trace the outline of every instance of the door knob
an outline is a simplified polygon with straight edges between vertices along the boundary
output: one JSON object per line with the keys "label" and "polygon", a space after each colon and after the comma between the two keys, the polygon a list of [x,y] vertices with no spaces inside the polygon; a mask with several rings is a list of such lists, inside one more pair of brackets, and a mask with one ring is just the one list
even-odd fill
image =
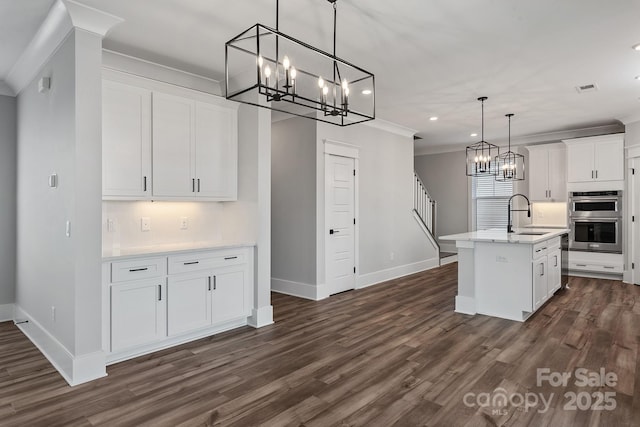
{"label": "door knob", "polygon": [[335,233],[339,233],[339,230],[330,229],[329,231],[329,235],[330,233],[331,235]]}

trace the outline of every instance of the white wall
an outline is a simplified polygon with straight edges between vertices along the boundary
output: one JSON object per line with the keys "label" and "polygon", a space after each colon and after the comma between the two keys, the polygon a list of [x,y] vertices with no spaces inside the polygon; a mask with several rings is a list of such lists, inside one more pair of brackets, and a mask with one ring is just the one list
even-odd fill
{"label": "white wall", "polygon": [[312,285],[316,284],[316,128],[315,122],[308,119],[296,117],[272,123],[272,277],[277,279]]}
{"label": "white wall", "polygon": [[[29,318],[29,323],[23,325],[23,331],[34,340],[70,383],[78,383],[104,375],[104,356],[101,350],[101,249],[100,219],[101,213],[101,37],[93,33],[73,29],[32,81],[18,94],[17,203],[17,228],[16,311],[19,318]],[[51,90],[38,93],[38,81],[42,76],[51,77]],[[58,175],[58,188],[48,187],[48,176],[53,173]],[[66,236],[66,221],[70,221],[70,236]]]}
{"label": "white wall", "polygon": [[[324,188],[324,159],[323,148],[325,140],[341,142],[357,146],[359,150],[359,261],[358,286],[365,286],[413,271],[433,262],[438,263],[438,255],[413,216],[413,165],[414,161],[413,138],[410,134],[403,135],[368,125],[340,127],[318,122],[317,129],[317,162],[318,188]],[[318,191],[316,204],[317,208],[318,230],[317,252],[319,261],[317,284],[325,284],[324,259],[324,238],[325,234],[324,215],[324,192]]]}
{"label": "white wall", "polygon": [[15,232],[16,222],[16,101],[15,97],[0,96],[0,321],[9,319],[11,315],[9,308],[4,315],[2,306],[15,303],[15,264],[16,236]]}

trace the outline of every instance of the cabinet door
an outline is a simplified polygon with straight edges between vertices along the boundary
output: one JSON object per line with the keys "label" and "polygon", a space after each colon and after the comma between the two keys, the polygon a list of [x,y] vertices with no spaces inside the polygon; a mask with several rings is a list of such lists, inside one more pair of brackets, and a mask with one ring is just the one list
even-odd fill
{"label": "cabinet door", "polygon": [[624,157],[623,140],[615,141],[600,142],[595,144],[595,169],[597,173],[596,177],[598,181],[624,180]]}
{"label": "cabinet door", "polygon": [[549,271],[547,279],[547,287],[548,297],[551,297],[561,286],[561,249],[556,249],[548,255],[548,269]]}
{"label": "cabinet door", "polygon": [[568,197],[567,190],[567,154],[565,146],[548,150],[548,187],[550,200],[555,202],[566,201]]}
{"label": "cabinet door", "polygon": [[163,339],[166,335],[166,316],[165,279],[160,280],[138,281],[125,284],[111,285],[111,351],[113,352],[136,346],[143,345]]}
{"label": "cabinet door", "polygon": [[151,194],[151,91],[110,81],[103,81],[102,106],[102,160],[103,164],[102,173],[103,196],[134,198],[143,198]]}
{"label": "cabinet door", "polygon": [[532,201],[545,201],[548,197],[548,176],[549,172],[548,157],[548,149],[529,149],[529,168],[528,172],[529,188],[529,196]]}
{"label": "cabinet door", "polygon": [[185,276],[169,277],[168,282],[167,299],[168,333],[170,336],[208,326],[211,324],[211,291],[210,289],[211,277],[205,274],[196,276],[189,275]]}
{"label": "cabinet door", "polygon": [[246,316],[247,301],[245,301],[245,279],[243,270],[237,270],[235,271],[217,272],[214,276],[213,306],[212,310],[213,316],[213,323],[216,323]]}
{"label": "cabinet door", "polygon": [[193,196],[195,179],[193,158],[194,144],[193,130],[194,126],[194,102],[189,99],[153,92],[153,177],[154,181],[153,196],[178,197]]}
{"label": "cabinet door", "polygon": [[197,197],[215,198],[221,200],[235,200],[237,196],[237,111],[233,108],[227,108],[215,105],[197,102],[196,106],[195,147],[195,165],[197,185]]}
{"label": "cabinet door", "polygon": [[594,150],[594,143],[578,143],[576,144],[572,144],[567,147],[568,165],[568,182],[586,182],[593,181],[595,177]]}
{"label": "cabinet door", "polygon": [[547,287],[547,277],[548,273],[547,268],[547,256],[538,259],[533,262],[533,306],[535,311],[546,301],[548,292]]}

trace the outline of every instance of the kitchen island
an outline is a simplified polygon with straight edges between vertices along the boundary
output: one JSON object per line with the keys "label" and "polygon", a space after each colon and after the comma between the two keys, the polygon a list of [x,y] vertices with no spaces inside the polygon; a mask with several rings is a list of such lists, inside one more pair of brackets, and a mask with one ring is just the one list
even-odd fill
{"label": "kitchen island", "polygon": [[561,235],[568,233],[569,229],[518,229],[512,234],[503,229],[484,230],[439,237],[440,240],[455,241],[458,252],[458,294],[455,301],[455,312],[467,314],[481,314],[518,321],[524,321],[546,302],[561,286]]}

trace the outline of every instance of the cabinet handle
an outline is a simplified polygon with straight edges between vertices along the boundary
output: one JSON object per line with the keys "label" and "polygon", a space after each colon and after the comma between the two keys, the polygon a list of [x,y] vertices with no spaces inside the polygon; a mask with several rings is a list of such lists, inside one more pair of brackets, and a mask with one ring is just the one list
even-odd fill
{"label": "cabinet handle", "polygon": [[147,190],[147,178],[145,175],[143,178],[143,191],[146,192]]}
{"label": "cabinet handle", "polygon": [[211,283],[211,276],[209,276],[208,279],[208,290],[210,291],[212,290]]}
{"label": "cabinet handle", "polygon": [[217,277],[215,276],[213,276],[213,286],[214,284],[213,289],[216,290],[217,288]]}
{"label": "cabinet handle", "polygon": [[613,269],[616,267],[612,266],[602,266],[606,269]]}
{"label": "cabinet handle", "polygon": [[158,289],[159,293],[158,301],[162,301],[162,285],[158,285]]}
{"label": "cabinet handle", "polygon": [[144,271],[148,270],[148,267],[144,267],[146,268],[139,268],[133,269],[129,269],[130,272],[135,272]]}
{"label": "cabinet handle", "polygon": [[236,259],[239,257],[235,256],[231,256],[229,257],[225,257],[224,260],[229,260]]}
{"label": "cabinet handle", "polygon": [[592,169],[592,180],[594,177],[594,172]]}
{"label": "cabinet handle", "polygon": [[586,267],[586,265],[584,264],[576,264],[576,266],[581,267]]}
{"label": "cabinet handle", "polygon": [[200,180],[198,177],[197,182],[197,192],[198,192],[202,191],[200,189]]}
{"label": "cabinet handle", "polygon": [[557,267],[558,265],[558,256],[556,256],[558,255],[554,256],[555,260],[555,264],[554,267]]}
{"label": "cabinet handle", "polygon": [[598,172],[596,169],[595,173],[595,177],[597,180],[598,176]]}
{"label": "cabinet handle", "polygon": [[190,265],[199,264],[199,261],[193,261],[191,262],[185,262],[182,264],[186,265]]}
{"label": "cabinet handle", "polygon": [[192,178],[192,192],[195,192],[195,178]]}
{"label": "cabinet handle", "polygon": [[551,190],[548,190],[549,196],[547,197],[551,198],[552,197],[551,192]]}
{"label": "cabinet handle", "polygon": [[544,276],[545,272],[544,271],[544,264],[540,264],[541,266],[541,276]]}

